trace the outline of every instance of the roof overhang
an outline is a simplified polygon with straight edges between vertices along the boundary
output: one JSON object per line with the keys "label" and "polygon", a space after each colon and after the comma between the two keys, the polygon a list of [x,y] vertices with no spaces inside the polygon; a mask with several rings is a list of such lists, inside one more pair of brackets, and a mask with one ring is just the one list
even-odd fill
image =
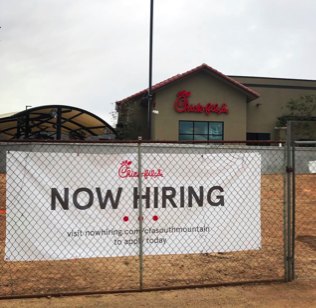
{"label": "roof overhang", "polygon": [[[152,92],[154,93],[180,80],[188,77],[198,73],[202,71],[208,73],[214,77],[220,79],[220,80],[236,89],[238,91],[242,92],[247,98],[247,103],[260,97],[260,94],[243,85],[232,78],[220,72],[205,64],[203,64],[195,68],[182,74],[179,74],[154,85],[152,88]],[[122,100],[116,101],[116,106],[122,103],[144,97],[148,94],[148,88],[147,88],[128,97]]]}
{"label": "roof overhang", "polygon": [[85,139],[94,138],[98,136],[111,135],[116,136],[116,131],[106,122],[99,117],[91,113],[80,108],[62,105],[47,105],[28,109],[15,113],[0,115],[0,135],[2,138],[13,139],[63,139],[60,137],[64,135],[64,139]]}

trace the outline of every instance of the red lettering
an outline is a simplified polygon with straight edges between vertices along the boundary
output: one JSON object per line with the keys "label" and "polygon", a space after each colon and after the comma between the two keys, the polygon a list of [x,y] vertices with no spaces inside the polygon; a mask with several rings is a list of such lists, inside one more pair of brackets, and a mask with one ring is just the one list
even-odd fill
{"label": "red lettering", "polygon": [[161,173],[161,169],[158,169],[157,172],[154,170],[150,170],[147,169],[141,174],[146,178],[144,179],[148,179],[148,177],[152,177],[155,178],[159,177],[163,177],[163,174]]}
{"label": "red lettering", "polygon": [[160,176],[158,177],[163,177],[162,172],[161,174],[161,169],[158,169],[157,176],[156,177],[157,177]]}
{"label": "red lettering", "polygon": [[190,104],[189,103],[188,97],[190,96],[191,92],[187,92],[184,90],[178,92],[176,101],[174,106],[176,111],[180,113],[183,112],[196,112],[201,113],[205,112],[208,116],[211,112],[219,114],[224,113],[229,114],[229,109],[226,109],[227,105],[226,104],[222,104],[221,108],[217,103],[215,104],[208,103],[206,106],[201,105],[200,103],[196,105]]}
{"label": "red lettering", "polygon": [[138,172],[131,171],[129,166],[124,166],[124,165],[120,167],[118,173],[121,178],[134,177],[139,177]]}
{"label": "red lettering", "polygon": [[180,97],[178,97],[175,102],[175,108],[177,111],[178,112],[182,112],[187,111],[185,110],[187,105],[185,101]]}
{"label": "red lettering", "polygon": [[199,106],[198,111],[199,112],[201,113],[204,112],[204,108],[201,104],[200,106],[200,102],[198,105]]}
{"label": "red lettering", "polygon": [[188,111],[188,98],[186,97],[189,97],[191,93],[184,90],[183,91],[179,91],[177,95],[178,96],[175,102],[175,108],[177,111],[178,112],[183,112]]}
{"label": "red lettering", "polygon": [[208,116],[210,114],[212,110],[211,111],[212,105],[209,103],[208,103],[205,108],[205,111]]}
{"label": "red lettering", "polygon": [[228,114],[229,112],[228,108],[227,110],[226,107],[228,105],[224,104],[223,103],[222,107],[218,112],[218,114],[224,113],[223,112]]}
{"label": "red lettering", "polygon": [[[120,178],[124,178],[139,177],[139,176],[138,172],[134,171],[133,172],[130,168],[130,164],[133,162],[127,160],[122,162],[120,167],[118,171],[118,174]],[[159,177],[163,177],[163,175],[161,169],[156,170],[158,171],[146,169],[142,174],[147,180],[149,176],[150,177],[156,178]]]}

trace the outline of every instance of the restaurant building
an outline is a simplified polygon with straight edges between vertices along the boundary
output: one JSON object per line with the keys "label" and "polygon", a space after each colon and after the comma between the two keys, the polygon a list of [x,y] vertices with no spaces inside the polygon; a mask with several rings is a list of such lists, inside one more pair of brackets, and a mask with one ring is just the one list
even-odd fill
{"label": "restaurant building", "polygon": [[[203,63],[194,69],[172,77],[153,86],[153,109],[151,131],[151,140],[158,140],[278,140],[284,138],[284,128],[276,127],[278,117],[284,115],[287,111],[287,103],[292,99],[296,99],[306,95],[316,95],[316,80],[305,80],[281,78],[250,77],[242,76],[228,76]],[[144,139],[148,139],[148,104],[147,100],[148,88],[115,103],[118,114],[118,129],[127,128],[128,123],[134,123],[135,135],[140,136]]]}

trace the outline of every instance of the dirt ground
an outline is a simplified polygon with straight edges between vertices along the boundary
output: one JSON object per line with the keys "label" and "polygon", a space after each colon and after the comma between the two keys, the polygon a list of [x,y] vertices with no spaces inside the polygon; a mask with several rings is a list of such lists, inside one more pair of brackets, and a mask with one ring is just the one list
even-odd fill
{"label": "dirt ground", "polygon": [[[284,279],[283,220],[283,175],[262,175],[261,209],[262,223],[262,250],[225,253],[178,255],[144,256],[144,288],[182,286],[221,283],[225,282],[258,281],[269,279]],[[58,293],[134,289],[139,289],[139,264],[138,257],[98,258],[59,261],[19,262],[7,262],[3,260],[5,237],[5,175],[0,176],[0,296],[9,295]],[[297,237],[296,272],[298,277],[316,277],[316,215],[312,206],[316,200],[316,175],[301,175],[297,183]],[[147,293],[142,294],[120,295],[124,298],[129,299],[139,296],[145,298]],[[162,298],[168,294],[174,294],[181,291],[158,292]],[[191,290],[190,292],[207,292],[203,290]],[[116,294],[107,297],[118,298]],[[153,295],[156,301],[158,295]],[[196,293],[195,298],[200,297]]]}
{"label": "dirt ground", "polygon": [[147,307],[156,308],[160,307],[177,308],[199,307],[200,308],[218,307],[227,308],[236,308],[240,307],[247,308],[257,307],[282,308],[288,308],[293,307],[297,308],[316,307],[316,280],[297,280],[290,283],[281,283],[224,287],[214,288],[192,289],[137,293],[132,293],[66,297],[13,300],[6,300],[0,301],[0,307],[7,308],[15,308],[19,307],[28,308],[40,308],[44,307],[59,308],[95,308],[102,307],[110,308],[119,307],[124,308],[133,307]]}

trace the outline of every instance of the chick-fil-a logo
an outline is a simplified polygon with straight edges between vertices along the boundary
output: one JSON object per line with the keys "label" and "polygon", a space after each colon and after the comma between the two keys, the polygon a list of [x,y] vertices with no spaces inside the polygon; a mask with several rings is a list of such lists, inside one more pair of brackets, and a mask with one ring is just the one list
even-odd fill
{"label": "chick-fil-a logo", "polygon": [[190,104],[188,98],[191,94],[191,92],[187,92],[184,90],[178,92],[176,101],[174,106],[177,112],[181,113],[182,112],[194,112],[201,113],[205,112],[208,116],[211,112],[219,114],[224,113],[228,114],[230,110],[226,109],[227,105],[223,103],[221,107],[220,108],[218,104],[213,104],[209,103],[205,106],[201,105],[200,103],[196,105]]}
{"label": "chick-fil-a logo", "polygon": [[[118,174],[120,178],[139,177],[139,173],[136,171],[132,171],[130,166],[132,163],[132,161],[130,161],[126,160],[122,162],[118,172]],[[142,171],[142,176],[146,178],[144,179],[148,179],[150,177],[156,178],[159,177],[163,177],[162,170],[160,169],[156,170],[152,170],[146,169],[143,173]]]}

